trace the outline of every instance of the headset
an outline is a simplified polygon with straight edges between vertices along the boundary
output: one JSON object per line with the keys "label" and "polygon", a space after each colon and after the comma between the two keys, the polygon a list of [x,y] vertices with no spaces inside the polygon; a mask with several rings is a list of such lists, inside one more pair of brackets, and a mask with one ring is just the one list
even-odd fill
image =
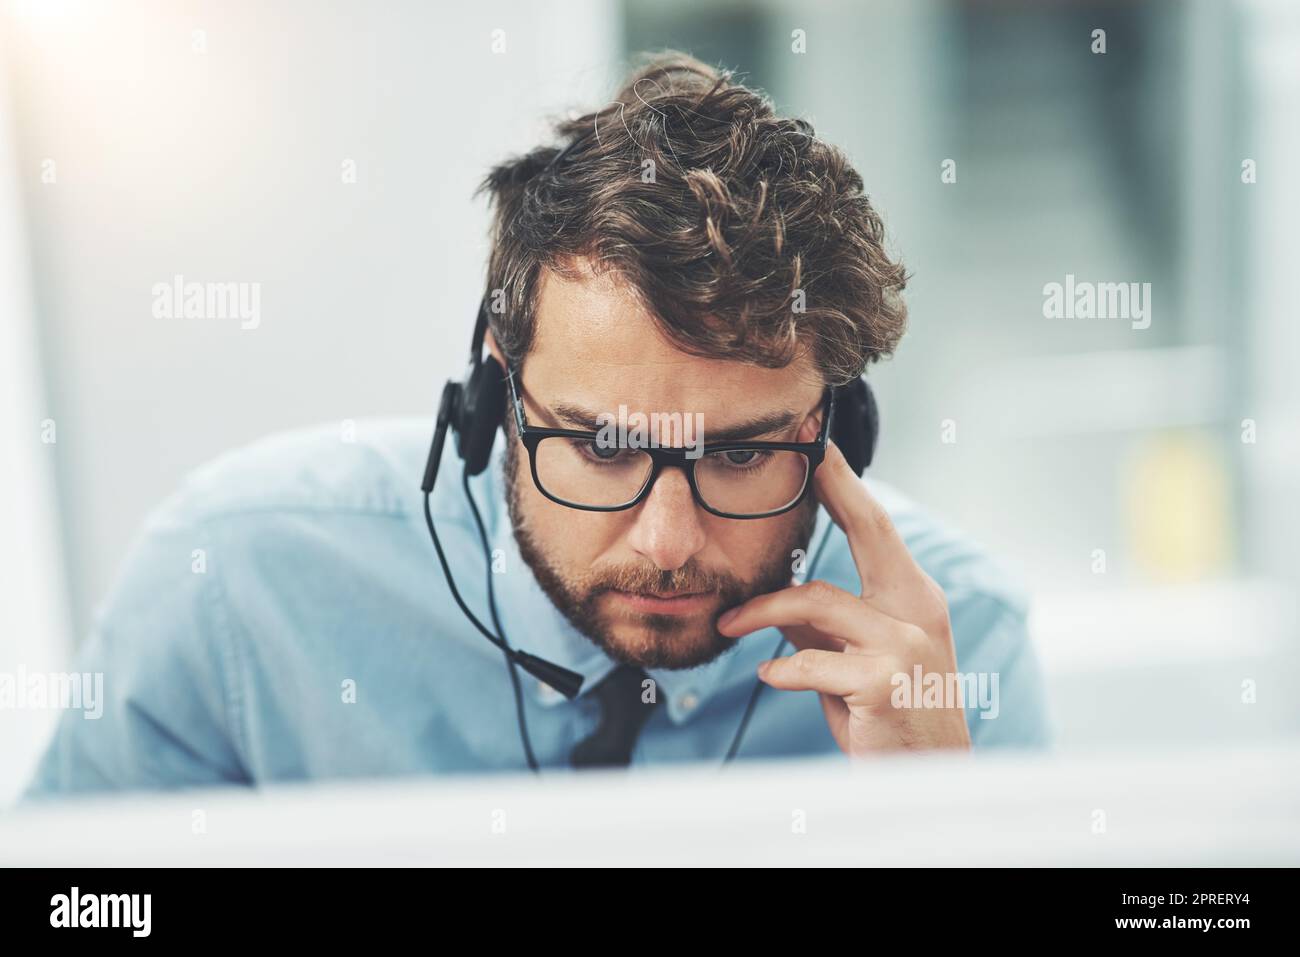
{"label": "headset", "polygon": [[[496,604],[490,552],[485,527],[468,483],[487,468],[498,430],[504,430],[506,403],[506,371],[494,356],[482,354],[489,325],[488,301],[486,295],[480,302],[470,349],[468,370],[463,381],[449,380],[443,389],[421,486],[426,524],[452,595],[463,614],[486,639],[503,651],[513,686],[522,746],[530,769],[539,772],[528,733],[517,667],[550,686],[570,700],[579,695],[585,676],[511,646],[501,625]],[[487,582],[489,608],[495,631],[489,630],[468,607],[457,588],[433,521],[429,499],[435,486],[448,429],[454,434],[456,452],[463,463],[462,486],[474,517],[488,569]],[[879,437],[879,414],[874,394],[863,376],[833,390],[831,438],[859,477],[873,460]],[[738,750],[763,684],[757,681],[723,764],[729,763]],[[582,137],[577,138],[548,163],[548,169],[567,158]],[[809,566],[809,579],[830,536],[825,534]],[[770,657],[779,655],[785,643],[783,638]]]}

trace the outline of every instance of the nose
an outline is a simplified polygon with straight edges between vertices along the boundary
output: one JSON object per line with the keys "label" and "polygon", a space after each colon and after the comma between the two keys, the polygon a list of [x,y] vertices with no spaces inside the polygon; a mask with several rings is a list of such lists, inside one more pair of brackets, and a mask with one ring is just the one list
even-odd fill
{"label": "nose", "polygon": [[673,572],[704,548],[706,540],[701,511],[694,501],[686,475],[679,468],[664,468],[649,495],[635,510],[635,520],[630,531],[628,540],[631,547],[661,570]]}

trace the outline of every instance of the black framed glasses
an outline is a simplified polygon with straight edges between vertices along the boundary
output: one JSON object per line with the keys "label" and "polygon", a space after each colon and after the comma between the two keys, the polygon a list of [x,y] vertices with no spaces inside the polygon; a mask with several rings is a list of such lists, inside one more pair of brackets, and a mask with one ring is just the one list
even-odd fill
{"label": "black framed glasses", "polygon": [[731,519],[756,519],[776,516],[795,508],[806,498],[814,472],[823,461],[834,412],[834,392],[829,388],[824,392],[820,432],[814,441],[805,443],[752,441],[706,443],[698,450],[673,447],[640,448],[613,446],[597,432],[529,426],[512,364],[506,371],[518,434],[528,453],[534,485],[544,496],[560,505],[587,511],[618,511],[632,508],[644,501],[665,467],[681,468],[697,503],[711,514]]}

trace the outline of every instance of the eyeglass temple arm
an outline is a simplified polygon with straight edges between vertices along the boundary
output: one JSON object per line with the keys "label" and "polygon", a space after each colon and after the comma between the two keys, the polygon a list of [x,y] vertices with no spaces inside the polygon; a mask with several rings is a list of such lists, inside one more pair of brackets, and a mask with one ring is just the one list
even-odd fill
{"label": "eyeglass temple arm", "polygon": [[526,426],[522,401],[520,394],[516,386],[516,371],[512,363],[506,362],[506,375],[509,385],[511,404],[514,413],[518,431],[522,434]]}

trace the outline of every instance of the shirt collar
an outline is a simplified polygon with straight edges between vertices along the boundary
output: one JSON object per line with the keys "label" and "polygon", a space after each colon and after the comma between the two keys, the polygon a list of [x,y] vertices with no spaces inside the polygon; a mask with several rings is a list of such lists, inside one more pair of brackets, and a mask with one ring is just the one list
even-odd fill
{"label": "shirt collar", "polygon": [[[503,454],[493,455],[488,470],[473,482],[475,497],[484,513],[494,567],[502,569],[494,577],[498,614],[511,647],[525,651],[585,676],[581,694],[585,695],[615,668],[618,664],[572,626],[544,592],[519,552],[505,503]],[[646,673],[655,683],[660,702],[666,704],[667,715],[676,725],[688,721],[729,681],[754,678],[750,664],[740,665],[741,652],[751,642],[766,650],[774,647],[780,633],[774,628],[742,639],[741,647],[697,668],[677,670],[647,669]],[[528,675],[520,676],[525,689],[536,704],[551,709],[566,700],[560,693]],[[829,520],[824,510],[819,510],[811,547],[814,551],[825,535]]]}

